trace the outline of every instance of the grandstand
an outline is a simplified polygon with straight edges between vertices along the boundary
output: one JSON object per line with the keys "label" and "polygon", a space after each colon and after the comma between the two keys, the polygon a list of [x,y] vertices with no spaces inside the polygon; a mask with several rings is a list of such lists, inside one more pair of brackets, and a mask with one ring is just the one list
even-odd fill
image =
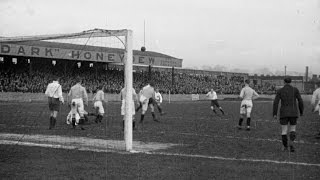
{"label": "grandstand", "polygon": [[[123,74],[124,68],[123,64],[124,50],[120,48],[101,46],[103,39],[98,39],[100,43],[92,43],[89,41],[55,41],[51,40],[13,41],[3,41],[11,38],[1,38],[0,47],[0,73],[2,78],[0,82],[0,92],[33,92],[35,93],[44,92],[45,87],[50,80],[51,75],[55,74],[61,77],[61,82],[64,92],[68,91],[73,83],[75,76],[82,76],[85,80],[85,85],[89,92],[93,92],[99,84],[104,83],[107,93],[119,93],[124,82],[124,78]],[[134,88],[137,89],[151,80],[155,82],[161,93],[168,94],[203,94],[213,87],[219,94],[238,94],[243,85],[244,79],[250,79],[253,87],[259,94],[274,94],[277,89],[283,86],[283,80],[284,76],[264,76],[250,75],[247,73],[240,73],[211,71],[188,69],[182,68],[182,59],[177,58],[157,52],[134,50],[133,53]],[[307,82],[307,79],[301,76],[292,76],[293,84],[302,92],[308,93],[312,92],[314,88],[314,84],[320,82],[315,74],[311,81]],[[113,40],[110,44],[115,44]]]}

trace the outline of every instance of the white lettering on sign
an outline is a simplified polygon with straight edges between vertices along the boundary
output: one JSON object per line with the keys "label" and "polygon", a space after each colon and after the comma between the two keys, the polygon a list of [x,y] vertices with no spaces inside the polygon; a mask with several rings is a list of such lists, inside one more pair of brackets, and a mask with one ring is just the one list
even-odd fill
{"label": "white lettering on sign", "polygon": [[[0,43],[0,54],[3,55],[24,56],[48,58],[63,59],[82,61],[90,61],[107,62],[124,63],[125,54],[120,52],[118,53],[103,52],[91,51],[86,51],[70,49],[55,48],[35,46],[23,45],[16,44]],[[159,66],[182,67],[182,60],[174,58],[166,58],[153,56],[149,56],[133,55],[133,63],[136,64],[150,65]]]}

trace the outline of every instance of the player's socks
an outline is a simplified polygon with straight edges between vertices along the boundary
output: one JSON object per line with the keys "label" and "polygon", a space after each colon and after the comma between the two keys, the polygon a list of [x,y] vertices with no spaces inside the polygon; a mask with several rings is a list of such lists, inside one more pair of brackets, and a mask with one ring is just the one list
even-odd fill
{"label": "player's socks", "polygon": [[242,126],[243,118],[240,118],[239,121],[238,125],[241,127]]}
{"label": "player's socks", "polygon": [[162,114],[162,108],[158,106],[158,111],[159,109],[160,114]]}
{"label": "player's socks", "polygon": [[99,114],[96,116],[95,123],[101,122],[102,118],[103,117]]}
{"label": "player's socks", "polygon": [[144,114],[141,114],[140,123],[142,123],[144,119]]}
{"label": "player's socks", "polygon": [[88,122],[89,118],[88,119],[88,115],[84,114],[84,121],[87,122]]}
{"label": "player's socks", "polygon": [[290,152],[295,152],[295,149],[293,145],[290,145]]}
{"label": "player's socks", "polygon": [[[292,143],[295,141],[296,137],[296,132],[295,131],[291,131],[289,135],[291,143]],[[290,147],[290,152],[295,152],[295,148],[294,148],[293,144],[291,144]]]}
{"label": "player's socks", "polygon": [[133,130],[135,130],[135,121],[131,122],[133,123],[132,126]]}
{"label": "player's socks", "polygon": [[76,124],[75,126],[76,122],[76,119],[74,118],[72,118],[72,126],[74,130],[75,128]]}
{"label": "player's socks", "polygon": [[293,143],[296,138],[296,132],[295,131],[291,131],[289,137],[290,135],[290,139]]}
{"label": "player's socks", "polygon": [[287,150],[288,146],[288,140],[287,135],[282,135],[282,143],[284,147],[285,150]]}
{"label": "player's socks", "polygon": [[78,125],[79,124],[84,124],[84,120],[85,121],[84,117],[80,117]]}
{"label": "player's socks", "polygon": [[80,127],[81,130],[85,130],[81,124]]}
{"label": "player's socks", "polygon": [[152,116],[154,121],[159,122],[156,117],[154,112],[151,112]]}
{"label": "player's socks", "polygon": [[320,130],[319,132],[316,136],[317,139],[320,139]]}
{"label": "player's socks", "polygon": [[135,111],[138,112],[142,107],[141,103],[136,109]]}
{"label": "player's socks", "polygon": [[159,121],[156,117],[154,112],[150,112],[152,113],[153,120],[157,122],[159,122]]}
{"label": "player's socks", "polygon": [[214,109],[211,110],[216,114],[217,114],[216,110]]}
{"label": "player's socks", "polygon": [[251,122],[251,118],[249,116],[247,119],[247,126],[251,127],[250,126]]}
{"label": "player's socks", "polygon": [[52,126],[52,128],[54,128],[56,124],[56,118],[54,117],[52,117],[53,121]]}
{"label": "player's socks", "polygon": [[155,113],[153,112],[152,112],[151,113],[154,121],[155,117]]}
{"label": "player's socks", "polygon": [[96,116],[96,114],[94,113],[89,112],[88,115],[89,116]]}
{"label": "player's socks", "polygon": [[53,119],[52,118],[54,117],[50,116],[50,122],[49,129],[52,129]]}
{"label": "player's socks", "polygon": [[219,108],[223,115],[224,115],[224,112],[222,108],[221,107]]}

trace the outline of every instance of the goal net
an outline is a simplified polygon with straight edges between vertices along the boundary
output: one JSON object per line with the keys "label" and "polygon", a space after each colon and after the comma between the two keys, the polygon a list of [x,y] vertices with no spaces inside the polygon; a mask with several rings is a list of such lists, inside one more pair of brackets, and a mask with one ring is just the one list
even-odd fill
{"label": "goal net", "polygon": [[[127,29],[117,30],[94,29],[77,33],[45,35],[10,37],[0,37],[1,53],[2,54],[15,57],[40,58],[53,59],[51,64],[56,65],[57,61],[62,60],[72,60],[73,64],[75,61],[79,67],[85,63],[90,63],[90,66],[93,66],[93,63],[99,63],[105,65],[108,63],[121,65],[124,69],[124,83],[122,86],[126,87],[126,91],[125,102],[132,102],[133,72],[133,52],[132,48],[133,44],[132,35],[132,31]],[[125,110],[124,136],[125,144],[125,151],[132,151],[132,109],[133,103],[125,103]],[[28,60],[30,64],[30,59],[28,59]]]}

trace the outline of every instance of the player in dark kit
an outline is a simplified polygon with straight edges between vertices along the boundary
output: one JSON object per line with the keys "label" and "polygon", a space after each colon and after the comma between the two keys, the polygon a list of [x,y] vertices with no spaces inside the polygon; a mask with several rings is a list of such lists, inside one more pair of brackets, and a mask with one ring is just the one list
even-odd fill
{"label": "player in dark kit", "polygon": [[[300,116],[304,115],[303,114],[304,106],[299,90],[291,85],[291,78],[288,77],[284,79],[285,84],[284,87],[277,91],[276,97],[275,97],[273,105],[273,113],[274,119],[277,119],[277,115],[279,102],[281,99],[280,116],[280,122],[282,129],[282,136],[283,150],[287,151],[288,149],[288,139],[287,137],[288,129],[289,127],[290,147],[289,145],[290,149],[291,152],[295,152],[295,147],[294,149],[293,143],[296,138],[296,127],[298,116],[300,111]],[[297,102],[298,100],[298,107],[297,109]],[[299,112],[297,111],[299,107]]]}

